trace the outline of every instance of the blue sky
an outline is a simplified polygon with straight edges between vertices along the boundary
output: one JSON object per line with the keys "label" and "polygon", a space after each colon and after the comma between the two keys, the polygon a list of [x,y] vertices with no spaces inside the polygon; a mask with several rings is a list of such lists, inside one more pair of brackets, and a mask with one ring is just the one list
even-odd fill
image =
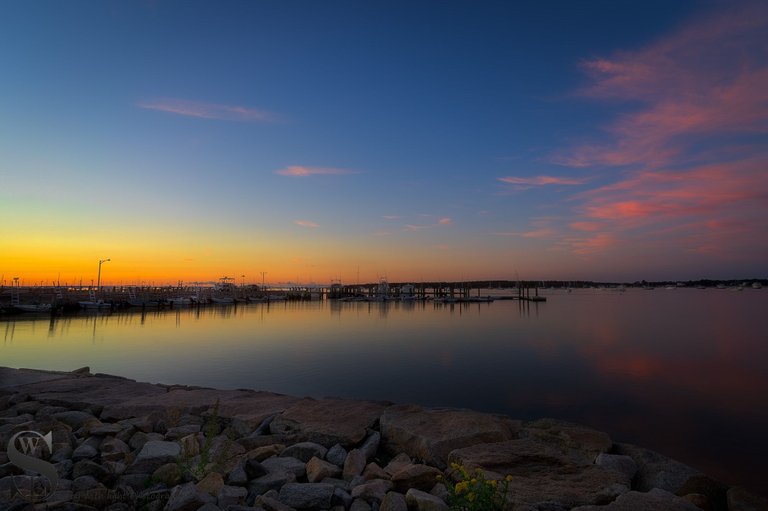
{"label": "blue sky", "polygon": [[[2,211],[15,220],[0,233],[12,244],[0,264],[6,273],[26,272],[42,278],[61,267],[75,275],[107,251],[115,261],[114,272],[129,280],[146,275],[174,280],[272,269],[275,278],[325,280],[332,276],[349,280],[358,267],[367,279],[386,273],[391,279],[513,277],[618,279],[765,276],[765,187],[753,185],[765,177],[765,98],[755,91],[765,75],[765,27],[755,21],[766,7],[750,2],[604,2],[22,2],[6,5],[0,23],[0,167]],[[680,120],[702,116],[702,103],[687,100],[689,93],[723,102],[706,122],[723,128],[705,130]],[[719,199],[716,188],[700,188],[712,178],[743,184]],[[735,107],[722,88],[746,91],[747,104]],[[27,256],[34,247],[51,255],[47,263]],[[734,224],[743,227],[736,237],[719,235]],[[757,112],[731,119],[724,111]],[[718,153],[703,155],[715,139]],[[743,62],[737,79],[731,61]],[[699,183],[684,190],[680,181]],[[634,193],[617,197],[632,184]],[[683,114],[669,105],[685,105]]]}

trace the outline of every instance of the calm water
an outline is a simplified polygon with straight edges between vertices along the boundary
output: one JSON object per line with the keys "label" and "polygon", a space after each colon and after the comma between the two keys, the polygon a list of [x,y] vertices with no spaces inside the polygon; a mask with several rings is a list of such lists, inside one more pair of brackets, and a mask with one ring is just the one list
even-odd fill
{"label": "calm water", "polygon": [[88,364],[93,371],[117,374],[143,381],[192,384],[225,388],[254,388],[302,396],[339,396],[458,407],[505,413],[520,419],[553,417],[580,422],[609,432],[615,440],[635,442],[690,463],[719,478],[764,492],[768,447],[768,290],[655,290],[550,292],[547,304],[528,304],[506,301],[466,305],[312,302],[261,304],[157,312],[33,319],[6,319],[0,322],[0,365],[68,370]]}

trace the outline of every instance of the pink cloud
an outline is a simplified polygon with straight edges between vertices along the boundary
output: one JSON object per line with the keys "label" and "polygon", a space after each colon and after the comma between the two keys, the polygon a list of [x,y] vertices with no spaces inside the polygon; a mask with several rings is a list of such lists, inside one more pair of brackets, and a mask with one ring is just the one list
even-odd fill
{"label": "pink cloud", "polygon": [[554,184],[557,185],[578,185],[583,184],[587,181],[584,179],[580,179],[548,176],[541,175],[543,176],[523,177],[511,177],[513,176],[497,178],[498,180],[509,184],[538,186]]}
{"label": "pink cloud", "polygon": [[307,228],[316,228],[320,225],[312,221],[306,220],[296,220],[295,219],[294,224]]}
{"label": "pink cloud", "polygon": [[590,59],[582,64],[591,80],[580,95],[622,108],[598,138],[553,154],[552,162],[578,168],[599,167],[606,184],[572,196],[575,206],[566,226],[572,234],[564,234],[564,244],[582,255],[622,247],[655,245],[737,258],[768,246],[768,164],[768,62],[764,37],[768,30],[768,3],[749,2],[696,18],[675,32],[637,50],[618,52],[610,56]]}
{"label": "pink cloud", "polygon": [[261,110],[239,106],[227,105],[194,101],[171,98],[160,98],[152,100],[144,100],[137,103],[138,107],[145,109],[158,111],[196,118],[251,122],[271,122],[276,120],[274,114]]}
{"label": "pink cloud", "polygon": [[453,221],[451,218],[447,217],[444,217],[439,219],[438,224],[444,226],[451,225]]}
{"label": "pink cloud", "polygon": [[298,166],[289,166],[285,168],[275,171],[276,174],[294,177],[306,177],[316,175],[340,175],[353,173],[352,171],[338,168],[320,167]]}

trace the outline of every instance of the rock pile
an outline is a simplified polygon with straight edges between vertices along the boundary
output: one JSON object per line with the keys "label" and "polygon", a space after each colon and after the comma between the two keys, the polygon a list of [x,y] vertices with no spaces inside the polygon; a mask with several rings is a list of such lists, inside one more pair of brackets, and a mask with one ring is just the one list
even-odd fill
{"label": "rock pile", "polygon": [[[77,373],[36,373],[0,368],[0,445],[4,451],[16,434],[32,431],[53,434],[50,450],[39,445],[37,455],[54,466],[59,480],[51,493],[39,471],[26,472],[9,458],[9,452],[0,452],[0,509],[17,510],[46,509],[81,510],[203,511],[259,509],[267,511],[305,510],[366,511],[447,510],[448,491],[437,476],[451,480],[451,463],[484,470],[486,477],[501,479],[510,474],[508,509],[523,511],[544,510],[614,511],[644,509],[684,511],[766,509],[765,501],[738,488],[729,488],[687,466],[640,447],[613,443],[607,434],[583,426],[551,420],[527,422],[465,410],[439,410],[393,404],[333,399],[302,399],[250,391],[222,391],[185,387],[150,385],[81,371]],[[34,489],[45,501],[36,504],[18,489]]]}

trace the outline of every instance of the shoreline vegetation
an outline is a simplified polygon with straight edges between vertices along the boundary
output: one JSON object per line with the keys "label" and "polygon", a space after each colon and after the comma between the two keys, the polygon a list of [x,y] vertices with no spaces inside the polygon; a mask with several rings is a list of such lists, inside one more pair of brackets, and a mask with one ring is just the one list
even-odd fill
{"label": "shoreline vegetation", "polygon": [[[433,409],[410,405],[333,398],[309,399],[252,390],[221,390],[190,386],[143,383],[117,376],[91,373],[89,367],[67,372],[0,368],[0,509],[27,510],[33,509],[179,511],[329,509],[336,511],[400,510],[505,509],[520,511],[723,510],[768,510],[768,500],[739,487],[721,483],[680,462],[635,445],[614,442],[606,432],[549,418],[525,422],[508,417],[460,409]],[[55,474],[29,468],[10,445],[29,432],[52,435],[25,457],[55,467]]]}

